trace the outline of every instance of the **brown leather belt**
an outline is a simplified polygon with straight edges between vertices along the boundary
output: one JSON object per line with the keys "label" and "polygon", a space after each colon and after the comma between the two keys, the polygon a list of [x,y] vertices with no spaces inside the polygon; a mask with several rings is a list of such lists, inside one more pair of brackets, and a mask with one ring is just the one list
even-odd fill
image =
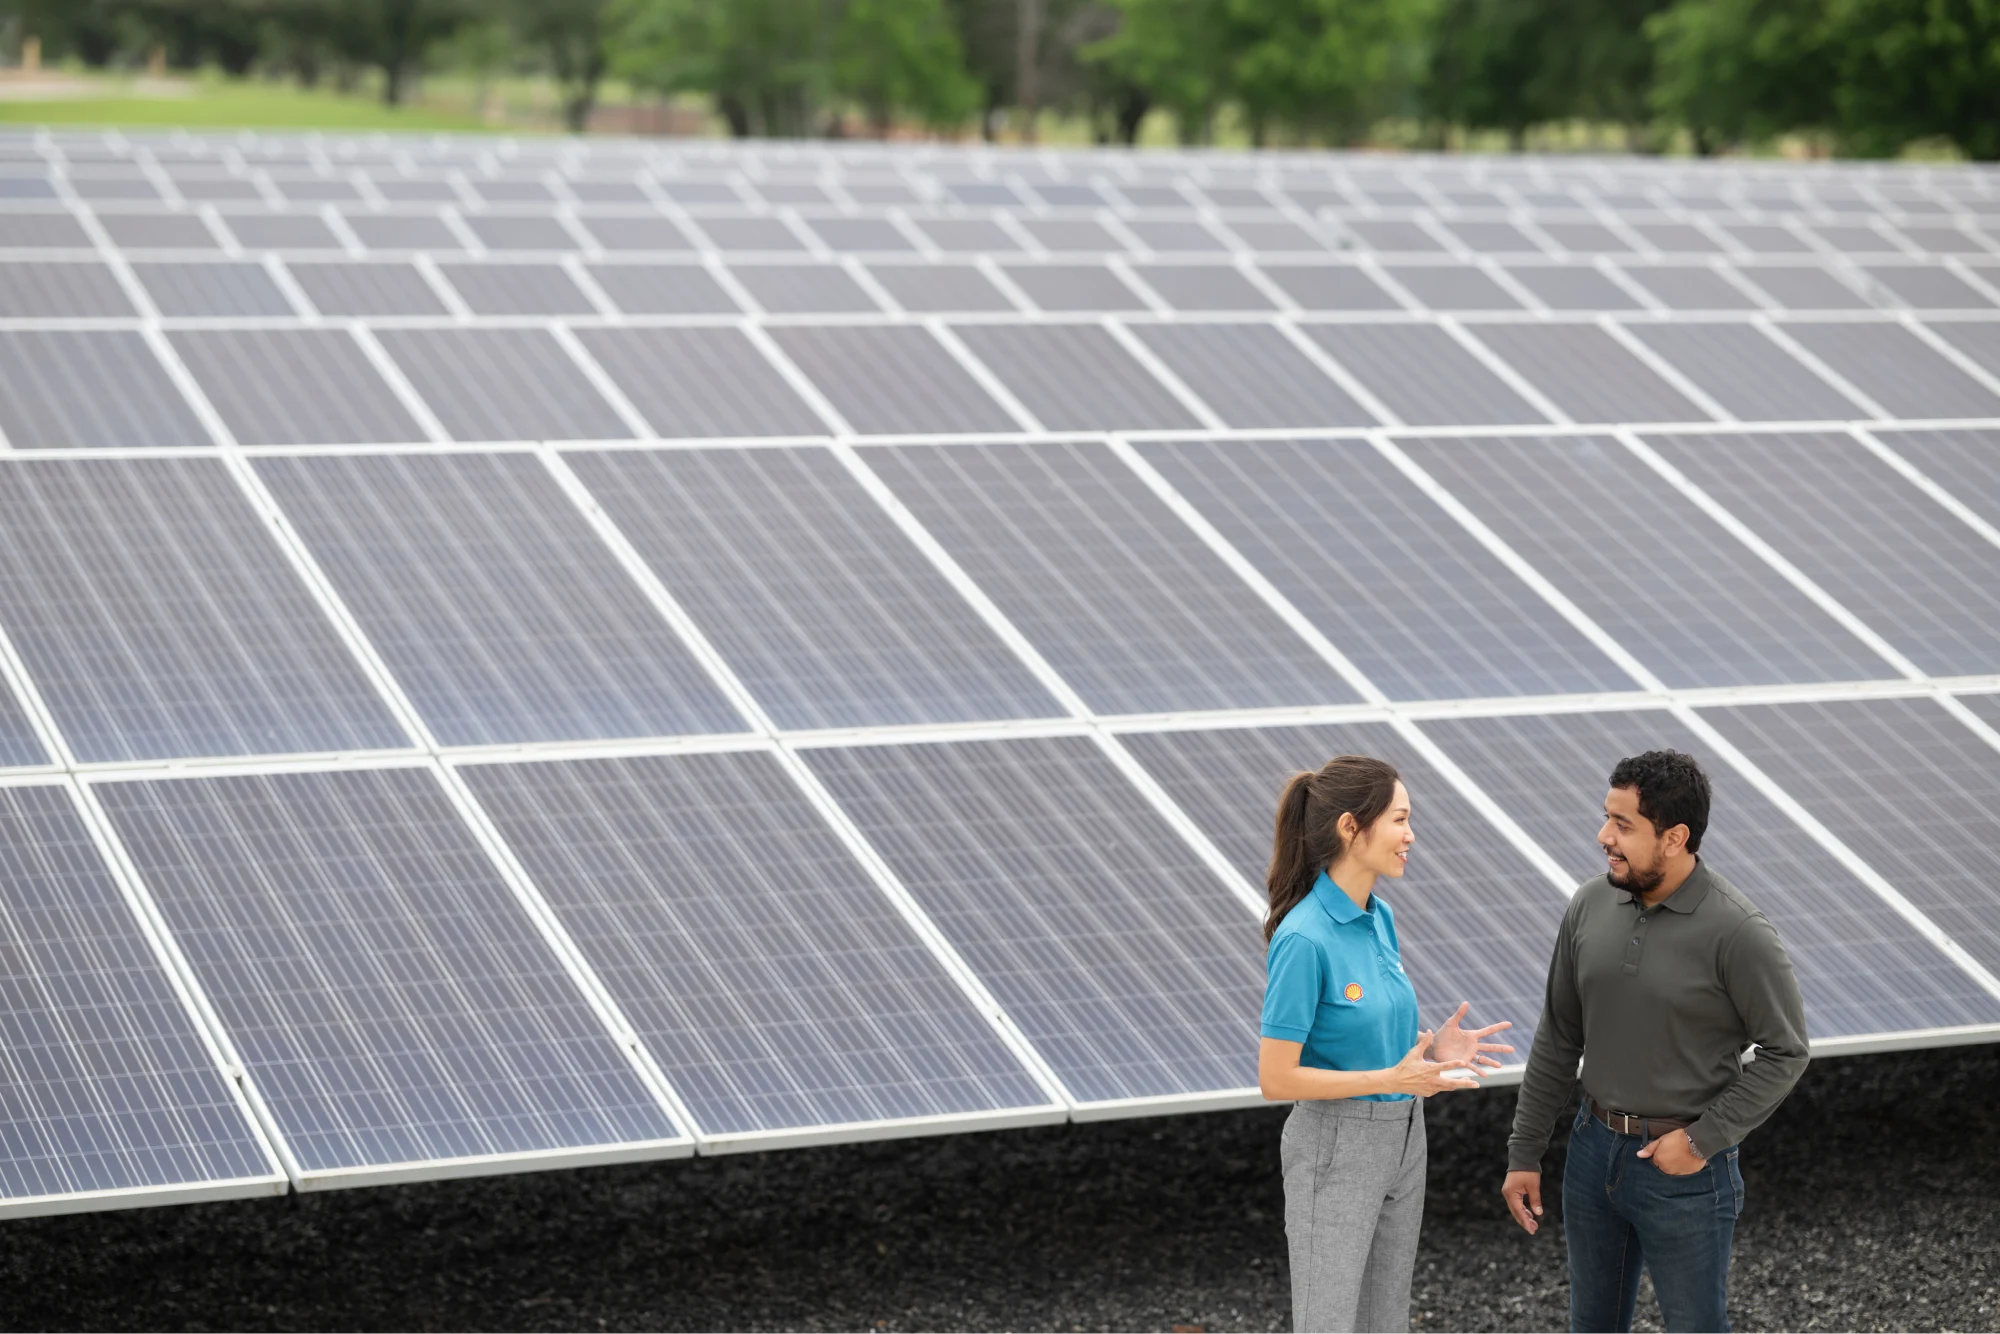
{"label": "brown leather belt", "polygon": [[1635,1116],[1605,1109],[1592,1098],[1586,1097],[1586,1104],[1592,1116],[1615,1132],[1624,1135],[1643,1138],[1655,1138],[1675,1130],[1684,1130],[1693,1122],[1672,1118]]}

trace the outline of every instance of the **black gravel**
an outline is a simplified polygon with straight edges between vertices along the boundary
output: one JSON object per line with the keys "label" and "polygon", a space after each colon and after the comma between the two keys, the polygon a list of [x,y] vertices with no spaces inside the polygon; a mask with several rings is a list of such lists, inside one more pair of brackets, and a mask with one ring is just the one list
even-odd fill
{"label": "black gravel", "polygon": [[[1283,1113],[1275,1109],[368,1190],[261,1201],[16,1221],[0,1225],[0,1325],[7,1328],[250,1329],[1281,1329],[1290,1319],[1276,1145]],[[1738,1329],[2000,1329],[2000,1047],[1817,1061],[1783,1109],[1745,1148],[1747,1203],[1739,1228],[1730,1311]],[[1418,1329],[1560,1329],[1567,1303],[1559,1227],[1530,1240],[1504,1219],[1497,1193],[1513,1096],[1505,1089],[1442,1096],[1431,1103],[1431,1180],[1413,1316]],[[1657,1311],[1642,1292],[1641,1328],[1657,1328]]]}

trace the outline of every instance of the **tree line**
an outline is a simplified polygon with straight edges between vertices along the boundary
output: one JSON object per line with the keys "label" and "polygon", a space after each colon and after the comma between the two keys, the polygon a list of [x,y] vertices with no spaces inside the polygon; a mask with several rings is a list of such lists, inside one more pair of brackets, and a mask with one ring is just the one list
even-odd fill
{"label": "tree line", "polygon": [[1162,112],[1183,143],[1211,142],[1228,126],[1259,144],[1363,145],[1396,124],[1409,142],[1445,148],[1488,136],[1520,148],[1542,127],[1580,123],[1616,128],[1640,152],[1682,146],[1700,154],[1754,148],[1791,135],[1842,155],[1890,156],[1918,143],[1945,145],[1976,159],[2000,158],[2000,0],[0,0],[13,41],[32,34],[48,57],[116,67],[162,51],[169,64],[351,85],[366,73],[393,104],[424,69],[537,72],[555,80],[569,127],[584,129],[606,78],[659,95],[703,94],[736,135],[798,136],[919,129],[942,133],[1028,134],[1049,111],[1085,120],[1098,140],[1132,142],[1149,116]]}

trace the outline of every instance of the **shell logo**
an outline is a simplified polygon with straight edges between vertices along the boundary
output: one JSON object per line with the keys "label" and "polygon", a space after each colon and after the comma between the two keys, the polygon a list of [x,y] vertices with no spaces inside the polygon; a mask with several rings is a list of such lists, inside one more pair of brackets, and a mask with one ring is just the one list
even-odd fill
{"label": "shell logo", "polygon": [[1363,987],[1358,983],[1350,982],[1344,987],[1343,994],[1345,999],[1351,1002],[1357,1002],[1363,998]]}

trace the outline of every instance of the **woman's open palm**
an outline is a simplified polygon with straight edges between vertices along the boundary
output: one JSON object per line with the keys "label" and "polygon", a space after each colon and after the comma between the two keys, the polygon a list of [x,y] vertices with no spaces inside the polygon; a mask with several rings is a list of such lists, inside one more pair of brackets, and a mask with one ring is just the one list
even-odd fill
{"label": "woman's open palm", "polygon": [[1441,1061],[1466,1061],[1480,1066],[1497,1068],[1502,1063],[1489,1053],[1513,1053],[1513,1046],[1485,1041],[1491,1036],[1511,1027],[1511,1022],[1503,1021],[1476,1030],[1464,1030],[1460,1024],[1469,1011],[1469,1002],[1462,1002],[1451,1018],[1435,1030],[1431,1049],[1434,1059]]}

